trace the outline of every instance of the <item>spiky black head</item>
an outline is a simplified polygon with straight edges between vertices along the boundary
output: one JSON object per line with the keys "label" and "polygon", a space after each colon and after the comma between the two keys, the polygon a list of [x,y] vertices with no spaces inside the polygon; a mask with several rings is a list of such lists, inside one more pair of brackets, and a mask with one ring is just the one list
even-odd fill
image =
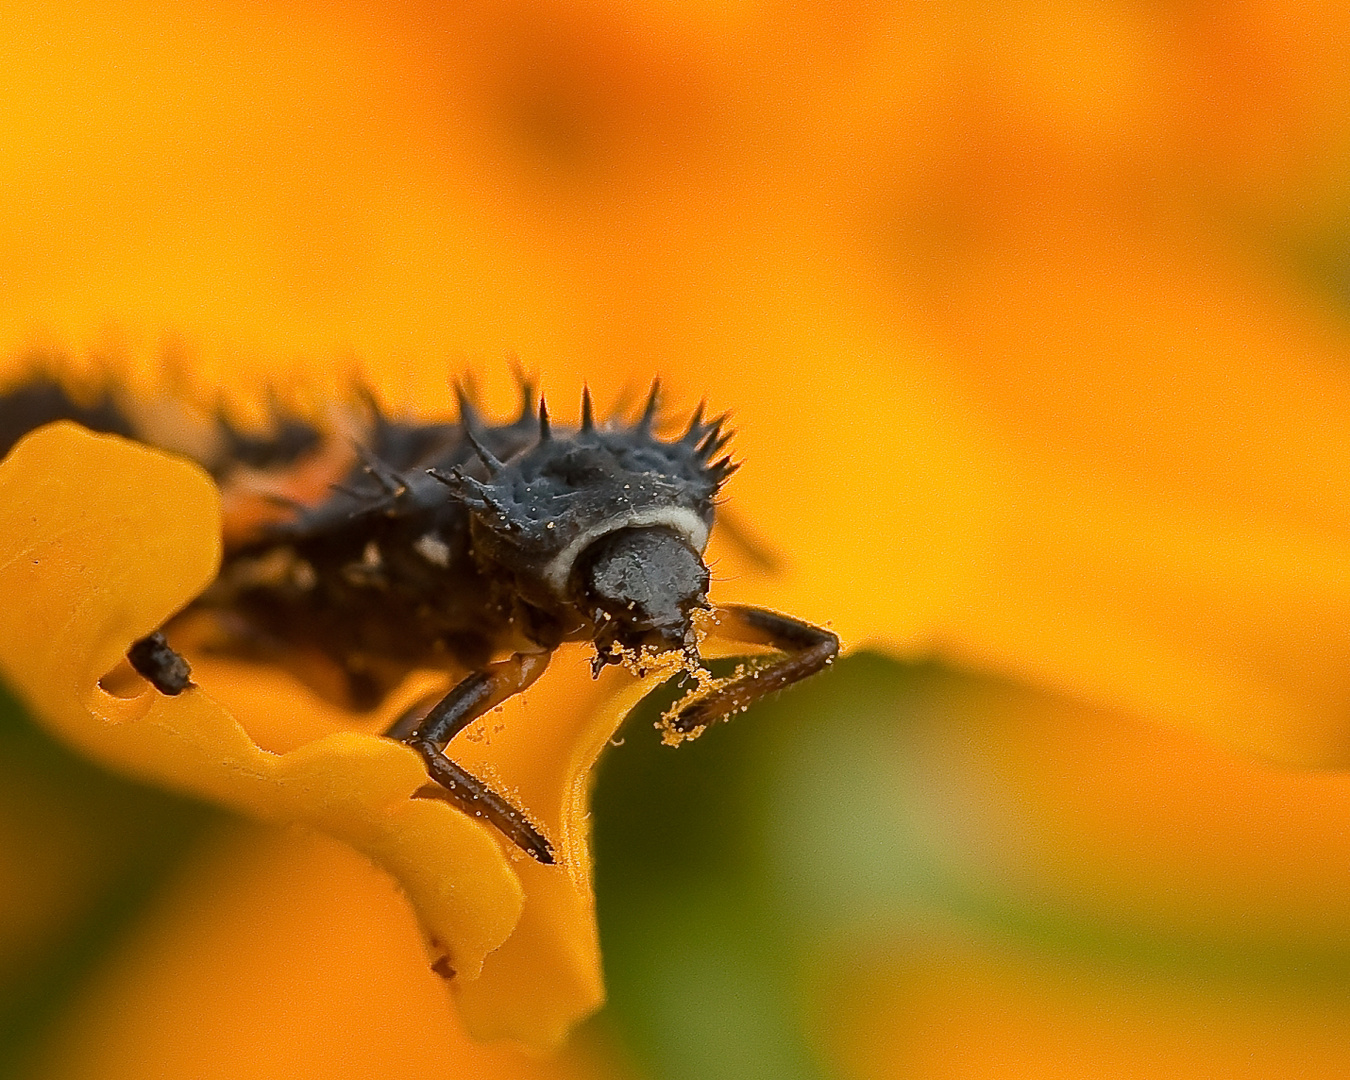
{"label": "spiky black head", "polygon": [[705,424],[699,412],[683,437],[667,442],[651,433],[649,415],[633,426],[611,429],[596,426],[587,399],[580,430],[565,430],[549,422],[541,401],[539,436],[530,446],[504,462],[478,454],[487,476],[480,480],[459,469],[432,474],[448,485],[470,513],[475,556],[494,574],[509,575],[521,597],[542,610],[594,623],[607,640],[630,646],[684,647],[690,639],[689,612],[706,604],[707,572],[701,558],[714,517],[714,497],[735,466],[726,458],[712,460],[728,439],[721,420]]}

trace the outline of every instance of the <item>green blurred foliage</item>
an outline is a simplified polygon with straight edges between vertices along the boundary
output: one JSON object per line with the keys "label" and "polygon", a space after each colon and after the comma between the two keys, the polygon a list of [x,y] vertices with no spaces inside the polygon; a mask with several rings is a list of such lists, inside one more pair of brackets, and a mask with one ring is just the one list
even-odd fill
{"label": "green blurred foliage", "polygon": [[664,1079],[806,1080],[827,1075],[811,1029],[820,1004],[809,999],[815,981],[803,971],[830,925],[879,918],[888,925],[925,875],[931,875],[907,809],[895,803],[904,779],[902,744],[893,720],[896,704],[923,674],[876,657],[860,655],[838,663],[834,670],[674,750],[663,745],[650,729],[674,695],[669,691],[652,695],[626,722],[621,742],[604,757],[594,796],[597,893],[611,1017],[651,1075]]}
{"label": "green blurred foliage", "polygon": [[6,913],[0,920],[0,1077],[22,1074],[24,1059],[87,976],[116,945],[161,884],[202,834],[223,816],[219,811],[106,773],[57,744],[31,722],[21,704],[0,687],[0,908]]}
{"label": "green blurred foliage", "polygon": [[[1007,804],[985,788],[1007,741],[1019,738],[1016,706],[1039,697],[1029,690],[930,664],[907,664],[856,653],[827,673],[672,751],[650,729],[674,694],[654,694],[630,718],[603,762],[595,794],[597,894],[610,1003],[605,1015],[653,1080],[807,1080],[834,1075],[838,1033],[872,1005],[867,996],[879,985],[897,988],[933,958],[989,950],[1059,973],[1089,1001],[1120,988],[1168,1013],[1172,1005],[1223,1011],[1238,1000],[1339,1003],[1350,997],[1350,954],[1338,944],[1279,939],[1128,917],[1105,897],[1053,897],[1006,872],[1007,838],[1018,834]],[[1122,774],[1107,799],[1131,790],[1136,778]]]}

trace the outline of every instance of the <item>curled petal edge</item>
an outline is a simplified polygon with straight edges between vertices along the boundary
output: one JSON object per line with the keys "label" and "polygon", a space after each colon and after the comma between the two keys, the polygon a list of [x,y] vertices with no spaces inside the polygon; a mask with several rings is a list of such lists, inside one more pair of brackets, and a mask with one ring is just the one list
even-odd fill
{"label": "curled petal edge", "polygon": [[169,699],[149,689],[128,699],[103,691],[98,680],[118,663],[131,643],[161,625],[212,581],[220,560],[220,496],[207,474],[194,465],[116,437],[94,435],[75,425],[61,422],[32,432],[0,464],[0,591],[6,614],[0,622],[0,670],[49,731],[84,755],[114,769],[272,822],[307,824],[352,845],[392,874],[405,889],[433,946],[463,981],[479,977],[485,957],[509,939],[520,919],[525,899],[520,879],[488,829],[444,803],[411,797],[427,780],[415,752],[391,741],[354,731],[334,733],[282,754],[261,749],[238,722],[199,688]]}

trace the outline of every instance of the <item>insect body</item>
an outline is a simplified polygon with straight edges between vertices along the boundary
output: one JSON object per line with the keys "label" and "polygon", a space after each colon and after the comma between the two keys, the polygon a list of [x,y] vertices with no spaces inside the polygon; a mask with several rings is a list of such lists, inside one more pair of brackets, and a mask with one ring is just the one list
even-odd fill
{"label": "insect body", "polygon": [[[373,707],[410,672],[421,667],[469,673],[428,711],[411,713],[386,732],[419,751],[435,784],[432,792],[487,820],[536,860],[552,863],[552,846],[524,812],[453,761],[446,747],[468,724],[539,678],[559,644],[588,640],[595,645],[594,671],[635,656],[678,653],[691,668],[699,664],[694,612],[710,608],[704,551],[714,519],[714,499],[735,465],[721,453],[730,437],[721,419],[705,422],[700,408],[681,437],[667,441],[654,434],[656,386],[641,417],[630,425],[598,426],[587,391],[578,428],[555,427],[527,384],[519,419],[504,425],[485,424],[462,394],[459,423],[415,424],[388,419],[375,407],[344,478],[319,497],[289,503],[256,526],[227,531],[225,557],[215,582],[189,611],[211,613],[227,648],[260,659],[320,658],[327,672],[320,688],[358,710]],[[768,610],[728,605],[713,611],[718,636],[777,649],[777,660],[727,679],[687,699],[667,721],[675,735],[688,735],[830,664],[839,649],[834,634]],[[201,454],[227,493],[314,460],[326,446],[318,431],[292,419],[279,423],[273,439],[249,438],[218,419],[215,454]],[[109,400],[80,406],[53,383],[36,383],[0,398],[0,452],[35,423],[68,416],[102,430],[142,434]],[[135,644],[127,656],[132,666],[165,694],[177,694],[191,685],[188,664],[158,632]]]}

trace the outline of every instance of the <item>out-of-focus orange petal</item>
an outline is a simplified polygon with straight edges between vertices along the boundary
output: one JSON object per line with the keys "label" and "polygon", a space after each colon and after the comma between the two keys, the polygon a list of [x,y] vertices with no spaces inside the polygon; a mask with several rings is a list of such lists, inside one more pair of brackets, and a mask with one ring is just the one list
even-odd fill
{"label": "out-of-focus orange petal", "polygon": [[154,629],[201,590],[216,572],[220,531],[218,495],[201,469],[116,438],[94,436],[72,424],[41,428],[19,444],[0,467],[0,534],[6,549],[0,563],[0,593],[7,609],[0,627],[0,668],[42,721],[62,739],[105,765],[271,820],[306,823],[353,844],[395,875],[407,890],[429,933],[463,979],[476,977],[484,956],[502,943],[516,926],[522,905],[521,885],[489,830],[445,804],[411,798],[427,777],[417,754],[399,744],[356,732],[338,732],[279,755],[260,749],[241,726],[199,689],[169,699],[149,689],[130,699],[113,697],[97,684],[134,640]]}
{"label": "out-of-focus orange petal", "polygon": [[422,960],[417,926],[396,884],[346,847],[320,836],[247,824],[227,832],[196,852],[58,1020],[34,1077],[58,1078],[158,1076],[246,1076],[258,1080],[324,1077],[328,1080],[415,1080],[436,1074],[484,1080],[572,1080],[617,1074],[600,1060],[605,1052],[588,1039],[551,1058],[504,1044],[485,1045],[471,1038],[448,1005],[444,984]]}
{"label": "out-of-focus orange petal", "polygon": [[1167,15],[1175,56],[1176,105],[1173,118],[1189,181],[1242,217],[1263,226],[1340,230],[1344,227],[1347,186],[1350,180],[1350,66],[1344,62],[1350,37],[1350,9],[1335,0],[1251,0],[1240,4],[1203,0]]}
{"label": "out-of-focus orange petal", "polygon": [[953,613],[948,646],[957,656],[1091,699],[1173,722],[1266,757],[1298,763],[1343,764],[1350,759],[1350,457],[1350,387],[1344,331],[1307,300],[1218,244],[1082,221],[1072,230],[1060,219],[1035,244],[1026,238],[990,251],[968,265],[947,325],[952,371],[998,438],[1008,481],[985,580],[977,583],[967,610]]}
{"label": "out-of-focus orange petal", "polygon": [[1311,984],[1275,989],[1249,985],[1239,978],[1210,982],[1172,973],[1150,973],[1125,964],[1109,969],[1041,959],[933,926],[928,942],[903,957],[866,957],[848,973],[849,985],[839,994],[835,1048],[846,1074],[859,1080],[993,1076],[1034,1080],[1131,1080],[1141,1076],[1204,1080],[1218,1076],[1247,1080],[1338,1078],[1350,1071],[1350,1055],[1344,1035],[1347,1016],[1339,985],[1329,990]]}
{"label": "out-of-focus orange petal", "polygon": [[925,680],[917,726],[910,701],[900,698],[890,740],[912,753],[910,771],[894,770],[890,779],[897,802],[916,790],[933,794],[924,818],[923,850],[965,887],[1050,923],[1059,919],[1116,940],[1185,943],[1199,955],[1231,949],[1246,954],[1254,967],[1288,965],[1319,950],[1339,955],[1350,943],[1344,912],[1350,901],[1350,774],[1270,766],[1183,731],[1008,683],[946,674]]}

